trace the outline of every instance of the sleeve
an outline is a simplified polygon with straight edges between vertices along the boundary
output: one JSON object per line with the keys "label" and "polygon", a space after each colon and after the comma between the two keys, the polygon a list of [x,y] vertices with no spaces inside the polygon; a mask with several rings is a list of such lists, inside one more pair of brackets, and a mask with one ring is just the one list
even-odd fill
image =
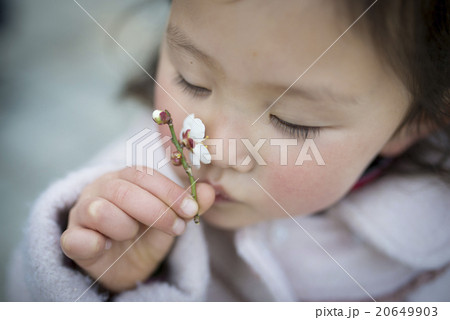
{"label": "sleeve", "polygon": [[[9,275],[7,291],[10,300],[15,301],[75,301],[80,294],[90,286],[92,280],[77,270],[74,265],[63,253],[60,247],[60,237],[67,223],[68,212],[75,202],[83,187],[104,173],[116,169],[114,165],[87,167],[70,174],[65,178],[54,183],[38,198],[33,207],[25,228],[23,240],[14,253],[9,269]],[[109,294],[97,292],[99,290],[89,290],[84,295],[82,300],[97,301],[105,301]]]}
{"label": "sleeve", "polygon": [[123,164],[116,164],[110,163],[101,165],[97,164],[74,172],[63,179],[54,183],[38,198],[32,210],[25,229],[22,243],[15,251],[10,263],[7,290],[9,300],[14,301],[200,301],[204,299],[206,290],[209,280],[209,271],[207,250],[203,232],[201,226],[189,224],[185,233],[178,238],[165,263],[164,277],[158,277],[139,284],[135,289],[112,295],[108,291],[103,289],[90,277],[81,272],[72,261],[65,256],[60,247],[60,237],[67,224],[68,212],[75,202],[84,186],[103,174],[123,167]]}

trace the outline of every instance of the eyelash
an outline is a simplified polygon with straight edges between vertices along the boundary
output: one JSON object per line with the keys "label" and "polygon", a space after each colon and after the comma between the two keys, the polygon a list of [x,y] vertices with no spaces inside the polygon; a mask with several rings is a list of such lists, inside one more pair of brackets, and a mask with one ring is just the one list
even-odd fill
{"label": "eyelash", "polygon": [[[301,136],[303,139],[307,139],[312,133],[312,138],[316,137],[320,132],[321,127],[312,127],[297,125],[287,122],[281,119],[274,115],[270,115],[270,120],[274,125],[274,126],[279,128],[291,135],[297,138]],[[178,74],[176,78],[176,82],[183,90],[185,92],[191,94],[195,98],[209,95],[211,92],[211,90],[191,84],[183,78],[181,74]]]}
{"label": "eyelash", "polygon": [[181,74],[178,74],[175,80],[177,85],[178,85],[182,88],[183,92],[185,92],[193,96],[194,98],[208,96],[211,92],[211,90],[201,87],[192,84],[185,80]]}
{"label": "eyelash", "polygon": [[287,133],[292,136],[297,137],[301,137],[304,139],[311,138],[308,136],[312,135],[311,139],[312,138],[315,138],[320,132],[321,127],[313,127],[297,125],[287,122],[281,119],[274,115],[270,115],[270,120],[273,124],[275,127],[280,128],[283,132]]}

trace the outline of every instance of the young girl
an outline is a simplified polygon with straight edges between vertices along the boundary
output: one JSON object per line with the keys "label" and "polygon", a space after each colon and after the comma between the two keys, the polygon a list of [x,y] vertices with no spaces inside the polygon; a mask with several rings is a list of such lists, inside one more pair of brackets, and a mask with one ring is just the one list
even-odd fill
{"label": "young girl", "polygon": [[[189,113],[203,120],[208,137],[223,140],[223,157],[192,171],[198,180],[198,204],[189,195],[189,183],[183,168],[166,166],[151,174],[124,165],[124,140],[87,167],[54,184],[40,198],[33,209],[26,238],[14,257],[10,290],[13,300],[180,301],[449,300],[450,278],[446,269],[450,259],[448,176],[450,88],[450,1],[347,1],[175,0],[160,49],[153,106],[169,110],[178,130]],[[296,162],[306,139],[312,139],[325,165],[320,165],[311,151],[309,161]],[[201,213],[200,226],[191,221],[199,208]],[[162,135],[171,135],[165,125],[160,127]],[[151,92],[150,81],[144,92]]]}

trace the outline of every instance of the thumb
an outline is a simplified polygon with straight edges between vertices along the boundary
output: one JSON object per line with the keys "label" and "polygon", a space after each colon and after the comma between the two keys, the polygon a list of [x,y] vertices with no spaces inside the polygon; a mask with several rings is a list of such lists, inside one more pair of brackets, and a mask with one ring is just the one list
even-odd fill
{"label": "thumb", "polygon": [[196,184],[197,194],[197,200],[199,207],[199,214],[201,215],[207,211],[213,204],[215,200],[215,192],[214,188],[210,185],[206,183],[198,183]]}

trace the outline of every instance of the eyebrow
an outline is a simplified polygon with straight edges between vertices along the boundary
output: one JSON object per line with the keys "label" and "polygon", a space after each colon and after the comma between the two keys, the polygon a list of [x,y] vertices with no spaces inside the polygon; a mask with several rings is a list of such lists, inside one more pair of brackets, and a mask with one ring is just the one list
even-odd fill
{"label": "eyebrow", "polygon": [[[357,104],[358,100],[354,96],[338,93],[334,91],[327,87],[308,88],[301,86],[303,87],[291,87],[286,93],[286,95],[293,96],[300,96],[307,100],[314,101],[321,101],[325,100],[334,102],[338,103],[349,104]],[[283,91],[288,87],[277,86],[277,88]]]}
{"label": "eyebrow", "polygon": [[[201,61],[215,69],[220,70],[223,74],[223,70],[220,64],[214,58],[200,50],[186,34],[179,28],[173,24],[169,24],[166,31],[166,37],[169,45],[174,48],[180,49],[188,53],[200,61]],[[287,96],[299,96],[307,100],[316,101],[326,100],[346,104],[357,104],[358,102],[356,98],[348,95],[339,94],[326,87],[311,88],[307,88],[303,87],[291,87],[286,93]],[[280,91],[283,92],[290,86],[283,86],[279,85],[273,86],[273,84],[268,84],[267,85]]]}
{"label": "eyebrow", "polygon": [[174,25],[168,25],[166,32],[166,37],[168,43],[171,47],[181,49],[192,55],[192,56],[210,66],[216,69],[222,70],[219,63],[212,57],[202,51],[196,47],[191,39],[180,29]]}

